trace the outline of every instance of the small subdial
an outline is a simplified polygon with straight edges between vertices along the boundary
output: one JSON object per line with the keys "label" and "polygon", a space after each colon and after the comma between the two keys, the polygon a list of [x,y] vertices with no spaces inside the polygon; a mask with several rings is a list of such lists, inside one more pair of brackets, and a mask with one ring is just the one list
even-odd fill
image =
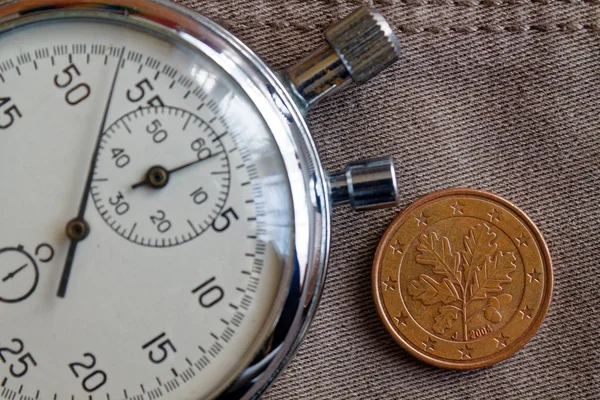
{"label": "small subdial", "polygon": [[33,258],[24,250],[22,246],[10,247],[0,249],[0,302],[11,303],[16,303],[24,300],[30,296],[36,289],[39,279],[39,273],[38,268]]}
{"label": "small subdial", "polygon": [[227,152],[221,140],[225,133],[217,133],[209,122],[185,110],[173,107],[164,106],[138,109],[123,116],[109,127],[103,134],[95,167],[91,193],[98,212],[112,229],[128,240],[141,245],[155,247],[167,247],[185,243],[200,235],[209,228],[224,206],[229,192],[230,182],[230,169]]}

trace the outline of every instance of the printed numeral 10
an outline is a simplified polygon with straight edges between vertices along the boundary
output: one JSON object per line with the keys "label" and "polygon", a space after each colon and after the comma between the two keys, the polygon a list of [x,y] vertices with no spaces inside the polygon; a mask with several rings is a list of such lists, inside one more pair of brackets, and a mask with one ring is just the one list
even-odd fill
{"label": "printed numeral 10", "polygon": [[198,294],[198,300],[200,305],[205,308],[209,308],[215,305],[223,299],[224,295],[224,290],[218,285],[212,283],[217,279],[213,276],[194,289],[192,290],[192,294]]}

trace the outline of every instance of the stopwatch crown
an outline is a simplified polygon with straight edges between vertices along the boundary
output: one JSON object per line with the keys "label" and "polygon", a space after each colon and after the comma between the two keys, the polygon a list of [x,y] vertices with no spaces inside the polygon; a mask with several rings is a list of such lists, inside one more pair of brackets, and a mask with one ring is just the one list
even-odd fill
{"label": "stopwatch crown", "polygon": [[399,57],[399,45],[397,39],[390,26],[379,12],[373,8],[364,6],[358,9],[329,27],[325,31],[325,37],[328,43],[335,51],[355,83],[362,84],[395,62]]}
{"label": "stopwatch crown", "polygon": [[397,39],[390,26],[378,11],[369,7],[361,7],[325,30],[325,38],[328,43],[322,46],[293,66],[288,69],[283,77],[290,86],[290,90],[303,110],[307,110],[317,104],[323,99],[343,89],[351,81],[361,85],[399,59],[399,47]]}

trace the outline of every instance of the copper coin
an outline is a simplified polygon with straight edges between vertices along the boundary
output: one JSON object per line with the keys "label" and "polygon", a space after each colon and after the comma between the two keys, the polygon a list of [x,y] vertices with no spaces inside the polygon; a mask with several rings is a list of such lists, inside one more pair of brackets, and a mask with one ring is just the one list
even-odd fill
{"label": "copper coin", "polygon": [[409,352],[423,361],[442,368],[469,369],[484,367],[508,358],[527,343],[540,326],[547,312],[552,294],[553,278],[551,261],[548,249],[540,232],[526,214],[508,201],[490,193],[469,189],[451,189],[430,194],[417,201],[397,216],[380,241],[373,264],[372,287],[378,312],[387,329],[397,342]]}

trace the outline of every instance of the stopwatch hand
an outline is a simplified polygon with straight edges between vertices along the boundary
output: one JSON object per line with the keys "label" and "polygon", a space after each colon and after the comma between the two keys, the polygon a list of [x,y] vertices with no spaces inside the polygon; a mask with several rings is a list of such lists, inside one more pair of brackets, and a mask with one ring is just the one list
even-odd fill
{"label": "stopwatch hand", "polygon": [[98,133],[94,151],[92,156],[84,189],[77,216],[67,224],[66,231],[67,235],[70,239],[70,243],[57,294],[58,297],[64,298],[66,294],[76,250],[79,242],[87,237],[89,233],[89,227],[85,221],[84,216],[86,209],[92,183],[94,169],[99,150],[102,137],[113,96],[115,86],[125,51],[125,47],[123,47],[114,74],[109,94],[104,111],[103,117]]}
{"label": "stopwatch hand", "polygon": [[154,166],[148,169],[143,180],[131,186],[132,190],[142,186],[147,185],[153,188],[158,189],[165,187],[169,180],[171,174],[187,168],[223,154],[223,152],[218,152],[207,157],[195,160],[176,167],[169,170],[161,166]]}

